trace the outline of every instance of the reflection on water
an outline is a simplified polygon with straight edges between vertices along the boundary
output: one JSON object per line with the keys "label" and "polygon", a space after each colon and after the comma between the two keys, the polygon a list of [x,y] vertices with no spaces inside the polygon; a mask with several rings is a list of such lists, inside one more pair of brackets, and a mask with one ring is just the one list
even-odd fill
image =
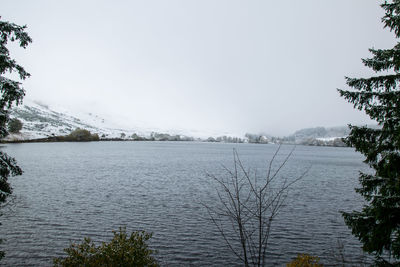
{"label": "reflection on water", "polygon": [[[113,231],[124,225],[128,230],[145,230],[154,234],[150,245],[158,251],[157,257],[163,266],[231,266],[240,265],[227,247],[208,217],[207,212],[200,203],[213,204],[215,199],[215,185],[205,176],[206,171],[217,175],[225,175],[221,165],[232,166],[233,160],[232,149],[236,147],[245,166],[255,168],[260,175],[278,146],[272,145],[191,143],[169,142],[98,142],[90,143],[11,144],[2,149],[16,158],[25,172],[23,176],[12,178],[14,190],[14,203],[2,212],[0,236],[6,239],[3,248],[6,252],[6,257],[0,264],[10,266],[52,266],[52,258],[64,255],[63,249],[87,236],[97,241],[105,241],[111,239]],[[308,175],[293,187],[286,206],[279,215],[273,226],[269,257],[272,265],[286,263],[298,253],[308,253],[321,257],[324,263],[333,263],[332,255],[339,240],[345,244],[345,254],[348,259],[355,260],[360,255],[359,244],[351,235],[339,213],[340,210],[351,210],[361,206],[361,199],[352,189],[357,185],[358,171],[368,169],[362,162],[363,157],[349,148],[331,148],[298,146],[282,174],[296,176],[307,167],[312,165]],[[282,155],[290,151],[291,147],[282,146]]]}

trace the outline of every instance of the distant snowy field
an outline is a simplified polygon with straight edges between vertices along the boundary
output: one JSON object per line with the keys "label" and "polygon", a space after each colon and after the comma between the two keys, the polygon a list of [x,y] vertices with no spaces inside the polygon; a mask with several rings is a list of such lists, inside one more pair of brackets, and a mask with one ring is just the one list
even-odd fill
{"label": "distant snowy field", "polygon": [[140,134],[145,134],[144,132],[131,129],[126,129],[119,127],[115,123],[106,120],[95,114],[89,113],[74,113],[61,107],[50,107],[39,102],[29,101],[25,101],[24,104],[13,108],[11,115],[12,118],[18,118],[24,124],[20,134],[13,134],[8,137],[8,139],[28,139],[43,138],[55,135],[66,135],[78,128],[86,129],[93,133],[97,133],[111,138],[116,137],[120,137],[122,133],[128,135],[132,135],[134,132]]}
{"label": "distant snowy field", "polygon": [[[156,127],[151,127],[143,125],[138,126],[134,125],[124,125],[116,123],[114,120],[106,118],[90,112],[76,111],[69,110],[65,108],[56,106],[52,106],[36,101],[24,100],[24,104],[13,108],[11,114],[11,118],[17,118],[23,123],[23,127],[19,134],[10,134],[5,140],[26,140],[40,138],[45,138],[51,136],[67,135],[72,131],[78,128],[89,130],[92,133],[96,133],[103,137],[112,138],[119,138],[123,133],[127,138],[135,134],[145,137],[149,137],[152,132],[165,133],[173,135],[188,136],[199,138],[206,138],[210,136],[217,136],[218,133],[193,131],[187,130],[180,130],[160,129]],[[226,133],[224,135],[230,135]]]}
{"label": "distant snowy field", "polygon": [[51,106],[36,101],[24,100],[24,104],[13,108],[10,117],[19,119],[23,123],[23,127],[19,134],[11,134],[4,140],[26,140],[50,137],[55,136],[67,135],[78,128],[89,130],[92,134],[96,133],[102,138],[124,138],[129,139],[135,134],[138,136],[148,138],[152,133],[165,134],[173,136],[180,136],[181,140],[187,140],[187,136],[193,140],[212,140],[217,141],[223,137],[239,137],[245,142],[252,142],[251,138],[258,140],[265,140],[261,143],[278,143],[324,145],[328,145],[350,134],[347,126],[326,128],[320,127],[302,129],[287,137],[273,137],[267,134],[238,134],[226,132],[221,133],[182,129],[162,129],[155,127],[151,127],[143,123],[132,125],[115,122],[117,121],[121,122],[128,121],[125,117],[129,118],[129,114],[123,114],[118,118],[113,118],[106,115],[102,116],[91,112],[72,110],[57,106]]}

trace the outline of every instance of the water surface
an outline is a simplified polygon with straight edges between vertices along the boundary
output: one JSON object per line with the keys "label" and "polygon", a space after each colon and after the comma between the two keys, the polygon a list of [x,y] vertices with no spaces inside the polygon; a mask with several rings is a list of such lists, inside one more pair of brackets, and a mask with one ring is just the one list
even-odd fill
{"label": "water surface", "polygon": [[[229,250],[211,222],[202,203],[212,205],[215,201],[215,184],[206,176],[206,172],[218,175],[226,175],[221,165],[232,167],[232,149],[236,148],[245,166],[255,169],[263,176],[268,163],[276,149],[276,145],[233,144],[182,142],[93,142],[89,143],[50,143],[8,144],[2,149],[16,158],[24,171],[24,175],[10,179],[14,188],[13,203],[2,211],[0,236],[6,239],[2,246],[7,255],[0,264],[10,266],[52,266],[52,258],[64,255],[63,249],[87,236],[96,241],[110,240],[113,231],[124,225],[129,230],[145,230],[154,234],[150,245],[158,251],[157,257],[163,266],[230,266],[241,265]],[[368,169],[362,162],[363,157],[349,148],[298,146],[281,174],[292,177],[297,176],[308,167],[312,166],[306,177],[293,186],[287,204],[279,215],[273,226],[269,252],[271,265],[282,265],[300,253],[308,253],[321,257],[324,263],[334,263],[333,254],[337,253],[337,240],[345,245],[345,253],[348,260],[356,261],[360,255],[359,244],[344,224],[338,211],[355,209],[362,205],[361,198],[353,191],[358,182],[358,171]],[[283,146],[278,162],[290,151],[291,146]]]}

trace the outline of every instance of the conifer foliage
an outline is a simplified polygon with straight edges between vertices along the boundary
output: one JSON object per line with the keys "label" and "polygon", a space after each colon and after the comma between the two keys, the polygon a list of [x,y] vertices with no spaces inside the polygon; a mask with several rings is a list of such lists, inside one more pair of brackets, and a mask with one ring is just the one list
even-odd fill
{"label": "conifer foliage", "polygon": [[103,242],[102,244],[98,246],[89,238],[85,238],[81,244],[71,244],[70,247],[64,250],[68,255],[67,257],[54,259],[54,267],[72,267],[76,266],[95,267],[111,267],[116,266],[133,267],[137,267],[141,266],[146,267],[155,267],[159,266],[154,256],[155,252],[147,244],[152,235],[143,231],[136,231],[128,235],[125,228],[120,228],[119,232],[113,231],[114,235],[113,239],[108,243]]}
{"label": "conifer foliage", "polygon": [[[8,135],[7,126],[9,119],[9,112],[13,104],[17,105],[21,103],[25,93],[20,81],[16,81],[3,76],[7,73],[17,73],[22,81],[31,75],[25,71],[23,67],[10,57],[10,53],[6,46],[9,41],[14,42],[14,41],[18,42],[20,47],[25,48],[32,41],[28,34],[25,32],[26,26],[19,26],[13,23],[2,21],[0,21],[0,94],[0,138],[3,138]],[[19,175],[23,172],[17,165],[15,159],[0,151],[0,203],[5,201],[6,197],[11,193],[11,188],[8,182],[9,175]]]}
{"label": "conifer foliage", "polygon": [[[351,229],[353,234],[360,239],[366,252],[375,255],[377,265],[398,265],[400,258],[400,72],[400,43],[399,42],[391,49],[369,49],[373,57],[362,60],[364,65],[375,71],[376,75],[369,78],[346,78],[348,86],[355,89],[351,91],[339,90],[340,95],[360,110],[364,110],[371,119],[376,120],[380,127],[374,128],[350,126],[351,132],[346,140],[347,144],[352,146],[366,157],[365,161],[373,170],[372,174],[360,173],[359,179],[361,186],[355,190],[363,196],[367,203],[361,210],[343,214],[345,222]],[[400,38],[400,0],[385,1],[381,6],[385,11],[385,16],[381,19],[385,27],[395,34],[396,39]]]}

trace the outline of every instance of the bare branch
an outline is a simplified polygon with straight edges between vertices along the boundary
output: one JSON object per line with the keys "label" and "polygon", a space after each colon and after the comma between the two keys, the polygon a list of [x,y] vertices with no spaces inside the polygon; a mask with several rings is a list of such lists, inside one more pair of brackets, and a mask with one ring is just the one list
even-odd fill
{"label": "bare branch", "polygon": [[[274,172],[273,167],[282,145],[279,145],[268,165],[266,180],[259,180],[256,169],[254,172],[254,178],[252,178],[253,173],[250,168],[246,169],[240,158],[236,149],[233,149],[233,171],[223,165],[222,166],[226,173],[225,177],[220,178],[210,174],[206,175],[216,181],[221,189],[216,191],[220,205],[216,209],[205,205],[212,221],[216,226],[231,251],[243,262],[245,266],[265,266],[267,260],[266,256],[268,249],[268,241],[271,233],[272,223],[274,219],[282,208],[288,196],[290,187],[305,176],[309,169],[305,170],[300,176],[294,179],[284,176],[278,184],[276,179],[283,176],[278,175],[294,153],[295,148],[294,146]],[[229,239],[225,230],[229,221],[235,235]],[[217,220],[216,218],[225,218],[228,220]],[[240,248],[234,242],[239,242]]]}

